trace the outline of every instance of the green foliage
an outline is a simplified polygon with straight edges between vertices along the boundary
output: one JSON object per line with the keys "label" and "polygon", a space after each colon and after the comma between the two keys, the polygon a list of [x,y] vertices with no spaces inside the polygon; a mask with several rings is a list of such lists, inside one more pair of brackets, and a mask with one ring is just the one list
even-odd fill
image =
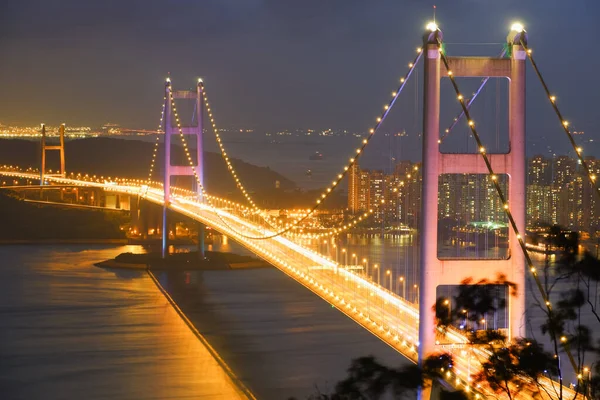
{"label": "green foliage", "polygon": [[420,370],[415,366],[411,366],[403,368],[397,369],[387,367],[381,364],[372,356],[354,359],[348,371],[348,377],[337,384],[335,390],[333,399],[346,399],[350,400],[377,399],[381,398],[386,391],[391,390],[394,396],[398,396],[409,391],[416,391],[422,383],[422,378]]}
{"label": "green foliage", "polygon": [[555,372],[555,361],[552,355],[544,350],[542,345],[532,340],[521,338],[515,340],[512,344],[506,347],[495,348],[488,360],[482,363],[482,368],[474,377],[476,383],[485,383],[493,390],[497,393],[505,393],[512,398],[513,388],[523,384],[523,377],[537,383],[544,374]]}
{"label": "green foliage", "polygon": [[496,287],[499,285],[506,286],[510,289],[511,295],[517,294],[517,287],[514,283],[507,281],[505,276],[499,275],[495,281],[485,279],[475,282],[470,278],[463,280],[458,288],[458,293],[454,298],[453,303],[453,307],[450,311],[449,306],[445,304],[446,299],[442,298],[438,298],[434,307],[436,322],[437,326],[444,332],[452,325],[460,325],[463,321],[467,321],[465,328],[468,332],[475,333],[476,330],[485,324],[480,323],[486,316],[502,310],[506,308],[506,300],[496,298]]}
{"label": "green foliage", "polygon": [[[424,385],[427,380],[440,378],[445,370],[452,368],[452,355],[445,353],[429,356],[423,363],[423,368],[413,365],[400,368],[391,368],[381,364],[372,356],[361,357],[353,360],[349,368],[347,377],[337,384],[333,393],[327,394],[319,391],[308,398],[312,400],[378,400],[391,395],[395,398],[401,398],[407,396],[414,397],[418,389]],[[442,392],[442,399],[449,400],[464,400],[465,396],[448,392]]]}

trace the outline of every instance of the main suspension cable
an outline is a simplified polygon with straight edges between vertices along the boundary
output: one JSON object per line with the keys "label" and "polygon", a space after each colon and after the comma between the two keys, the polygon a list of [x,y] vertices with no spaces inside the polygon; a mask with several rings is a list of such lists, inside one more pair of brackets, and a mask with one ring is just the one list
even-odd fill
{"label": "main suspension cable", "polygon": [[[423,51],[422,48],[417,48],[417,55],[412,62],[408,64],[409,70],[404,76],[400,78],[400,84],[397,90],[391,93],[392,98],[387,104],[383,106],[383,110],[380,116],[376,118],[376,123],[369,131],[368,135],[362,139],[362,143],[356,150],[356,155],[350,158],[348,163],[327,188],[321,194],[314,204],[305,215],[298,219],[290,226],[269,237],[277,236],[286,233],[305,220],[315,212],[329,195],[339,184],[346,175],[352,166],[357,162],[365,148],[380,127],[392,108],[413,72],[422,56]],[[223,157],[236,183],[254,209],[258,209],[255,203],[249,201],[250,197],[238,177],[225,150],[221,139],[207,98],[205,96],[206,102],[206,106],[217,141]],[[206,96],[206,91],[204,91],[204,95]]]}
{"label": "main suspension cable", "polygon": [[558,107],[556,100],[556,96],[552,95],[533,57],[531,49],[527,47],[527,46],[521,38],[520,44],[526,51],[527,56],[533,67],[539,80],[542,85],[547,97],[550,102],[573,149],[586,174],[595,190],[596,194],[600,197],[600,189],[596,183],[597,177],[590,168],[582,154],[583,152],[582,147],[578,146],[575,141],[573,135],[570,130],[568,121],[564,119]]}
{"label": "main suspension cable", "polygon": [[[441,144],[444,140],[454,128],[465,114],[462,110],[459,115],[453,119],[453,121],[449,127],[445,129],[444,133],[437,142]],[[491,77],[484,77],[478,89],[468,101],[466,106],[470,111],[471,106],[477,97],[486,85],[490,78]],[[506,48],[499,54],[498,58],[503,58],[506,53]]]}
{"label": "main suspension cable", "polygon": [[148,174],[147,185],[150,186],[153,172],[158,151],[160,140],[160,132],[162,129],[165,110],[166,104],[166,97],[164,97],[163,102],[161,114],[158,126],[157,135],[150,164],[149,172]]}
{"label": "main suspension cable", "polygon": [[[180,138],[182,143],[186,158],[187,158],[197,185],[201,189],[203,196],[208,202],[213,211],[225,226],[230,229],[236,234],[244,238],[257,240],[260,239],[268,239],[282,234],[279,232],[273,235],[265,236],[250,236],[240,232],[223,219],[212,202],[212,200],[217,198],[208,194],[205,189],[200,180],[194,165],[192,159],[181,125],[172,92],[170,92],[170,102],[176,122]],[[244,207],[249,211],[253,211],[248,208]],[[183,188],[179,190],[186,192]],[[288,229],[288,230],[293,228],[293,226]]]}
{"label": "main suspension cable", "polygon": [[177,126],[182,143],[186,158],[187,158],[196,182],[202,193],[204,199],[206,199],[209,205],[213,210],[213,211],[225,226],[230,229],[239,236],[246,239],[261,240],[270,239],[279,236],[293,228],[293,226],[272,234],[261,236],[251,236],[240,232],[224,219],[217,210],[217,207],[212,204],[212,196],[209,196],[201,182],[189,150],[178,116],[178,114],[172,91],[169,91],[170,101],[176,121]]}

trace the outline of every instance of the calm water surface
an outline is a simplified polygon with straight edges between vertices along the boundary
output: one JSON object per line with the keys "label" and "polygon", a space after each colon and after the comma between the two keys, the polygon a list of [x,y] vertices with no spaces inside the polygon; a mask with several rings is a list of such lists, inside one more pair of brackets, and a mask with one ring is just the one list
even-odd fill
{"label": "calm water surface", "polygon": [[69,246],[0,246],[0,399],[232,399],[241,398],[232,383],[213,358],[186,326],[146,274],[141,272],[112,272],[92,266],[94,262],[112,257],[124,251],[142,251],[136,247]]}
{"label": "calm water surface", "polygon": [[[0,391],[2,399],[166,399],[179,398],[234,399],[239,397],[231,381],[177,315],[145,273],[109,271],[92,266],[94,262],[112,257],[124,251],[142,252],[138,246],[98,247],[71,246],[0,246]],[[329,390],[341,379],[353,358],[373,354],[389,365],[403,365],[408,361],[307,290],[274,268],[241,271],[218,271],[158,274],[159,278],[188,316],[234,371],[260,399],[286,399],[291,396],[302,398],[319,388]],[[220,246],[225,251],[232,246]]]}
{"label": "calm water surface", "polygon": [[[145,273],[137,272],[116,272],[93,267],[93,263],[126,251],[143,252],[139,246],[2,246],[0,250],[0,397],[10,399],[139,399],[194,398],[223,399],[240,398],[233,383],[185,325]],[[286,399],[291,396],[302,398],[314,392],[316,387],[328,392],[343,377],[351,359],[372,354],[388,365],[406,365],[408,361],[309,291],[275,269],[253,269],[238,271],[173,272],[157,273],[158,278],[190,319],[242,381],[261,399]],[[414,272],[410,267],[416,253],[410,240],[352,237],[345,245],[361,257],[368,257],[410,278]],[[543,315],[530,305],[527,319],[530,324],[530,332],[545,342],[538,330]],[[243,252],[234,245],[216,243],[212,249]]]}

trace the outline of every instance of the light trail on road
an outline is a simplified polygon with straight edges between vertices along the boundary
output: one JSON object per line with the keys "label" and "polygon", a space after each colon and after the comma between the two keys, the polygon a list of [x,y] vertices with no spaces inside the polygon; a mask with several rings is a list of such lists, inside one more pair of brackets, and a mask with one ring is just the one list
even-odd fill
{"label": "light trail on road", "polygon": [[[241,208],[237,210],[228,202],[228,208],[215,208],[187,196],[172,194],[170,209],[207,225],[233,239],[304,286],[409,359],[416,363],[418,352],[418,328],[419,324],[418,305],[407,301],[396,294],[373,282],[364,274],[347,269],[328,258],[283,236],[262,240],[249,240],[248,235],[269,235],[275,232],[263,225],[258,225],[250,219],[253,213]],[[483,347],[467,346],[468,339],[458,330],[451,328],[443,338],[450,343],[442,345],[440,350],[452,354],[454,361],[453,371],[444,371],[447,382],[454,387],[473,394],[476,399],[487,396],[506,397],[492,392],[489,388],[473,384],[472,377],[491,353]],[[164,193],[162,187],[151,187],[133,180],[96,181],[72,179],[49,175],[46,180],[53,183],[101,188],[106,191],[137,196],[160,205],[164,205]],[[539,395],[544,399],[557,399],[559,384],[545,377],[538,384],[544,389],[536,392],[531,382],[525,382],[519,387],[511,388],[513,399],[531,399]],[[15,171],[0,171],[0,175],[32,180],[39,179],[38,174]],[[563,399],[573,400],[577,393],[563,386]]]}

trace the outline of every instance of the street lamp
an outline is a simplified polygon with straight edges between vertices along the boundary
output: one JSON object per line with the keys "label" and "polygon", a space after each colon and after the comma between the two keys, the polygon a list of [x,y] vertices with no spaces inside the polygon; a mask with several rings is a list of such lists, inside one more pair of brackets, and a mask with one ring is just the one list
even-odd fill
{"label": "street lamp", "polygon": [[446,305],[448,309],[448,321],[452,320],[451,319],[451,304],[449,299],[447,299],[444,301],[444,305]]}
{"label": "street lamp", "polygon": [[380,287],[380,269],[378,268],[378,264],[374,264],[374,269],[377,270],[377,283]]}
{"label": "street lamp", "polygon": [[368,279],[369,275],[368,264],[368,260],[365,258],[363,258],[362,262],[363,262],[365,269],[365,273]]}
{"label": "street lamp", "polygon": [[386,273],[386,275],[388,275],[390,279],[389,280],[389,291],[392,292],[392,274],[391,270],[387,270]]}
{"label": "street lamp", "polygon": [[416,291],[416,299],[415,303],[418,304],[419,302],[419,288],[417,284],[414,284],[414,288]]}
{"label": "street lamp", "polygon": [[587,385],[588,399],[592,399],[592,370],[594,363],[592,363],[588,369],[588,367],[584,367],[583,370],[586,374],[587,372]]}
{"label": "street lamp", "polygon": [[468,312],[465,308],[464,310],[463,308],[462,313],[465,314],[464,325],[463,325],[466,330],[468,330],[468,321],[469,315],[468,317]]}
{"label": "street lamp", "polygon": [[345,248],[344,249],[343,247],[342,252],[344,255],[345,262],[344,264],[347,268],[348,263],[347,258],[348,254]]}
{"label": "street lamp", "polygon": [[402,282],[402,297],[405,301],[406,299],[405,293],[406,291],[406,281],[404,277],[405,276],[400,276],[399,281]]}
{"label": "street lamp", "polygon": [[333,246],[335,250],[336,260],[336,264],[339,264],[339,247],[335,244],[333,244]]}

